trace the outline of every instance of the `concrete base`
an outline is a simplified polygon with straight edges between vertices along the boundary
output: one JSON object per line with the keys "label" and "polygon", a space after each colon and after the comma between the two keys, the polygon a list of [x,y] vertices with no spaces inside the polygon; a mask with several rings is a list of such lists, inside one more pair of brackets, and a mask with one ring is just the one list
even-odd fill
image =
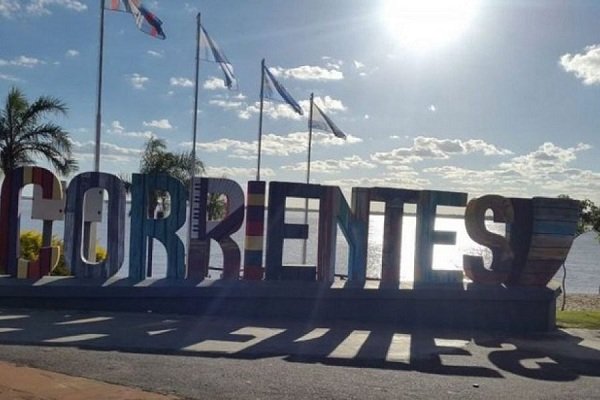
{"label": "concrete base", "polygon": [[469,285],[447,286],[428,286],[411,289],[355,287],[344,281],[330,286],[314,282],[266,281],[205,281],[201,282],[156,280],[148,280],[135,283],[125,279],[101,282],[71,278],[46,277],[35,282],[15,279],[0,279],[0,307],[30,307],[39,308],[170,313],[251,318],[270,318],[315,321],[345,320],[388,324],[400,327],[448,328],[519,332],[550,331],[555,329],[555,299],[559,293],[547,288],[510,288]]}

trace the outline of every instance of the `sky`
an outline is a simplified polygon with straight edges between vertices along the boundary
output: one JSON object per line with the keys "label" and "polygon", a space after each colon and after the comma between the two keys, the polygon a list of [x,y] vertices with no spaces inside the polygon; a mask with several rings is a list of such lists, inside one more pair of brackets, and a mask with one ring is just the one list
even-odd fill
{"label": "sky", "polygon": [[[600,203],[600,112],[600,3],[595,1],[389,1],[339,0],[317,1],[185,1],[147,0],[142,3],[162,20],[166,40],[155,39],[138,30],[130,14],[105,11],[104,70],[103,80],[101,170],[116,174],[137,172],[144,143],[151,135],[164,139],[172,152],[191,150],[197,13],[202,12],[202,24],[231,61],[239,82],[237,91],[225,90],[219,65],[201,61],[197,155],[205,163],[207,176],[232,178],[244,185],[256,175],[260,67],[261,59],[307,112],[310,93],[325,112],[348,136],[345,141],[325,132],[313,132],[311,183],[343,186],[346,192],[355,185],[469,192],[470,198],[489,193],[522,197],[567,195]],[[98,64],[100,4],[91,0],[0,0],[0,100],[3,104],[10,87],[20,87],[31,101],[44,94],[61,98],[69,108],[67,117],[52,117],[70,133],[81,171],[92,171]],[[305,182],[308,138],[307,116],[298,116],[286,103],[265,103],[261,178],[271,181]]]}

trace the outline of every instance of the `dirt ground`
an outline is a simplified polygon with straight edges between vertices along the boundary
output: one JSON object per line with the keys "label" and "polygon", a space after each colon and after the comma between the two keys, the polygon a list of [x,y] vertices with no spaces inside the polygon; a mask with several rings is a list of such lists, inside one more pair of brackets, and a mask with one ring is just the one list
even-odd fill
{"label": "dirt ground", "polygon": [[[565,310],[573,311],[590,310],[600,311],[600,294],[583,294],[567,293],[566,296]],[[557,308],[560,309],[562,305],[563,299],[564,294],[561,294],[556,301]]]}

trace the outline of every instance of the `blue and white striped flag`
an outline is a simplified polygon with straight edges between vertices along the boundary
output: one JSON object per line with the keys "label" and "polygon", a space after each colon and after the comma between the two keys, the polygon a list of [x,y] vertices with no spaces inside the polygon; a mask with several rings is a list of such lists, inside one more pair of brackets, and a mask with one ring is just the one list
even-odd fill
{"label": "blue and white striped flag", "polygon": [[275,78],[266,66],[264,66],[264,83],[263,81],[264,92],[263,94],[265,98],[276,100],[273,96],[273,86],[284,101],[294,109],[294,111],[300,115],[303,115],[303,111],[301,107],[291,95],[287,91]]}
{"label": "blue and white striped flag", "polygon": [[314,129],[332,133],[337,137],[341,138],[346,139],[346,134],[334,124],[332,120],[326,115],[323,112],[313,101],[312,104],[312,119],[309,123],[313,130]]}
{"label": "blue and white striped flag", "polygon": [[134,16],[136,26],[143,32],[156,38],[163,39],[166,37],[162,29],[162,22],[158,17],[143,6],[140,0],[104,0],[104,8],[109,10],[130,13]]}
{"label": "blue and white striped flag", "polygon": [[200,50],[202,54],[201,58],[206,61],[218,63],[224,74],[224,82],[226,87],[231,90],[237,88],[237,80],[234,74],[232,65],[225,55],[211,37],[207,33],[203,26],[201,29],[199,41]]}

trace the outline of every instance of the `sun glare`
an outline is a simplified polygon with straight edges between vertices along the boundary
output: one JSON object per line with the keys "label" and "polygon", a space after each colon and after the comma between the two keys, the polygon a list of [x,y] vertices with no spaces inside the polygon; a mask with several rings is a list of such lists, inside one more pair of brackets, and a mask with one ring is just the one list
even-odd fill
{"label": "sun glare", "polygon": [[384,3],[382,10],[382,15],[386,25],[402,46],[417,50],[425,50],[440,46],[455,40],[467,29],[477,10],[478,2],[474,0],[389,0]]}

